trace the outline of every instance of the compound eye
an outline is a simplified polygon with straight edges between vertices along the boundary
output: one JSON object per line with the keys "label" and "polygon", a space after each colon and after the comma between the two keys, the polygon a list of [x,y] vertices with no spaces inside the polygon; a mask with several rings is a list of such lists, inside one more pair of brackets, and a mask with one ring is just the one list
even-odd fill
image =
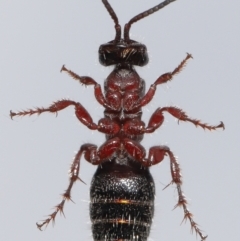
{"label": "compound eye", "polygon": [[119,50],[115,47],[117,46],[111,46],[109,47],[101,45],[99,49],[99,61],[103,66],[107,66],[114,65],[118,63],[119,63],[119,59],[118,54]]}
{"label": "compound eye", "polygon": [[132,65],[141,66],[145,66],[148,62],[149,60],[147,50],[145,45],[141,45],[139,46],[134,46],[134,50],[131,59],[132,59],[131,62]]}
{"label": "compound eye", "polygon": [[122,63],[126,63],[131,65],[140,66],[145,66],[148,62],[149,61],[148,56],[147,49],[145,45],[135,42],[128,45],[122,49],[121,59]]}

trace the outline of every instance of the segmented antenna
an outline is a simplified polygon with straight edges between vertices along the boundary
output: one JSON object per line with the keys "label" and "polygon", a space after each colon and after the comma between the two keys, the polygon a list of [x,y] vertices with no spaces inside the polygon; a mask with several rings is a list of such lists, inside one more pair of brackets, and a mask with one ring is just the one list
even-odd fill
{"label": "segmented antenna", "polygon": [[[130,41],[129,32],[132,24],[150,15],[163,8],[169,4],[177,0],[167,0],[163,2],[139,14],[134,17],[126,24],[125,23],[124,32],[124,39],[127,43]],[[120,41],[121,37],[121,27],[119,24],[117,16],[113,9],[107,0],[102,0],[103,3],[113,20],[115,24],[115,28],[116,32],[115,40],[116,42]]]}
{"label": "segmented antenna", "polygon": [[109,13],[113,20],[115,24],[116,35],[115,38],[115,42],[119,42],[121,38],[121,26],[119,24],[118,18],[116,14],[111,6],[108,2],[107,0],[102,0],[103,3]]}

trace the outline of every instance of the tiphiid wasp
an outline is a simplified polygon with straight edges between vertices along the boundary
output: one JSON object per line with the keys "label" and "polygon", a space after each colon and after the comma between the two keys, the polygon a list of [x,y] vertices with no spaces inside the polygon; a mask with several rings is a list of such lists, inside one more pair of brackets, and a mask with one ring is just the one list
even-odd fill
{"label": "tiphiid wasp", "polygon": [[192,213],[187,209],[187,201],[183,193],[180,166],[169,147],[159,145],[151,147],[146,155],[145,148],[140,143],[145,133],[152,133],[161,126],[164,120],[164,111],[181,121],[190,122],[205,129],[212,130],[225,127],[222,122],[218,125],[208,125],[196,119],[190,118],[182,109],[172,106],[157,108],[151,117],[147,125],[141,120],[142,112],[142,107],[147,105],[154,97],[157,86],[172,80],[172,78],[180,72],[192,56],[189,53],[173,71],[163,74],[151,85],[145,93],[145,82],[135,70],[134,66],[145,66],[148,62],[148,55],[146,46],[129,38],[129,32],[132,24],[163,8],[176,0],[167,0],[150,9],[135,16],[124,26],[123,39],[117,16],[107,0],[101,0],[114,22],[116,33],[115,39],[99,47],[99,62],[104,66],[114,66],[113,70],[104,82],[104,90],[95,80],[88,76],[80,76],[63,66],[61,70],[67,73],[74,79],[87,86],[93,85],[95,97],[99,104],[105,108],[104,117],[95,124],[87,110],[78,102],[67,99],[58,100],[46,108],[38,108],[17,112],[10,112],[10,117],[38,114],[45,112],[55,113],[70,106],[75,106],[75,114],[79,121],[91,130],[96,130],[106,135],[106,141],[99,147],[91,143],[87,143],[81,146],[74,159],[70,169],[70,183],[63,195],[63,199],[56,207],[55,211],[45,220],[37,225],[39,229],[54,221],[58,212],[62,213],[65,201],[71,199],[71,190],[74,183],[79,180],[80,160],[83,154],[85,160],[98,167],[93,177],[90,190],[90,216],[92,224],[93,241],[146,241],[150,232],[154,210],[155,185],[148,168],[159,163],[166,157],[169,156],[172,180],[170,184],[175,184],[178,192],[178,201],[176,205],[182,207],[184,212],[184,219],[189,220],[192,229],[204,241],[205,237],[192,217]]}

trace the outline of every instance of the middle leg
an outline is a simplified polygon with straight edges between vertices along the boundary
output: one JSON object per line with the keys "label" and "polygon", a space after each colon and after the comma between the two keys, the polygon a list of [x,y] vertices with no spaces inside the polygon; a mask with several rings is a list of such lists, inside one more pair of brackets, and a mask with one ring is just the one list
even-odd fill
{"label": "middle leg", "polygon": [[97,130],[103,133],[108,134],[115,135],[113,134],[119,133],[118,132],[120,128],[118,124],[111,120],[106,118],[103,118],[99,120],[98,124],[94,123],[91,116],[87,110],[78,102],[73,101],[71,100],[63,99],[53,103],[53,104],[46,108],[40,107],[42,108],[38,108],[25,110],[18,112],[14,112],[10,111],[10,117],[12,118],[16,116],[23,116],[37,114],[39,115],[45,112],[55,113],[56,114],[60,111],[70,106],[74,106],[75,108],[75,114],[79,121],[90,129],[93,130]]}
{"label": "middle leg", "polygon": [[164,120],[163,112],[167,112],[173,116],[179,120],[177,121],[184,121],[193,123],[196,127],[199,126],[203,128],[204,129],[212,130],[216,130],[218,128],[223,128],[224,130],[224,125],[221,121],[219,125],[211,125],[204,123],[197,119],[190,118],[182,109],[175,107],[169,106],[171,107],[168,107],[158,108],[152,115],[149,121],[148,126],[144,129],[144,133],[151,133],[161,126]]}
{"label": "middle leg", "polygon": [[175,107],[170,107],[172,106],[168,107],[158,108],[152,115],[147,126],[148,127],[145,127],[145,123],[141,120],[137,119],[133,119],[126,122],[123,127],[125,133],[129,135],[142,135],[145,133],[151,133],[153,132],[161,126],[164,121],[164,117],[163,112],[167,112],[173,116],[179,120],[177,121],[184,121],[193,123],[196,127],[199,126],[205,129],[211,130],[215,130],[219,128],[225,128],[223,122],[222,123],[221,121],[219,125],[211,125],[204,123],[203,123],[199,120],[188,117],[188,116],[182,109]]}

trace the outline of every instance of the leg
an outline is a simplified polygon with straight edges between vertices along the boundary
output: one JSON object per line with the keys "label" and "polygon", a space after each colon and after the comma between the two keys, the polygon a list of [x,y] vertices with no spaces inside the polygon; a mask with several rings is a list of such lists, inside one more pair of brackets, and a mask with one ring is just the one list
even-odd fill
{"label": "leg", "polygon": [[223,122],[220,122],[220,124],[215,126],[209,125],[205,123],[203,123],[198,120],[190,118],[187,115],[184,111],[176,107],[164,107],[162,108],[158,108],[152,115],[150,119],[147,127],[145,127],[145,123],[142,121],[138,119],[133,119],[126,122],[123,127],[124,133],[128,134],[129,135],[142,135],[145,133],[151,133],[161,126],[164,120],[163,112],[166,111],[170,114],[172,115],[180,121],[187,121],[193,123],[196,127],[199,126],[203,128],[204,129],[212,130],[216,130],[218,128],[223,128],[224,130],[224,126]]}
{"label": "leg", "polygon": [[62,200],[59,204],[55,206],[55,210],[52,214],[51,213],[47,219],[40,223],[37,223],[37,227],[41,230],[43,226],[46,226],[52,221],[54,224],[57,213],[59,212],[64,215],[63,209],[66,200],[71,200],[71,190],[73,186],[74,183],[78,180],[82,181],[84,183],[79,177],[80,161],[82,155],[84,152],[85,159],[89,162],[94,165],[98,165],[100,164],[115,152],[118,147],[119,149],[120,143],[120,142],[119,138],[113,138],[104,143],[99,149],[97,152],[97,146],[96,146],[92,144],[86,144],[82,145],[80,149],[76,155],[71,165],[70,171],[69,172],[70,178],[70,182],[68,187],[64,193],[62,195]]}
{"label": "leg", "polygon": [[62,200],[59,204],[55,206],[55,211],[51,214],[48,217],[48,218],[40,223],[36,223],[37,226],[41,231],[43,226],[47,226],[52,220],[53,224],[55,223],[55,219],[58,212],[59,212],[64,215],[63,209],[66,200],[71,200],[71,190],[74,183],[78,180],[82,181],[83,182],[79,177],[80,160],[83,153],[83,151],[81,147],[80,149],[76,155],[71,165],[69,172],[70,180],[68,188],[65,191],[62,195]]}
{"label": "leg", "polygon": [[163,160],[164,156],[168,155],[170,159],[170,165],[172,180],[170,184],[165,187],[165,188],[171,184],[175,183],[178,193],[178,198],[179,196],[178,202],[175,206],[174,208],[179,207],[177,206],[183,207],[184,213],[184,217],[183,221],[188,219],[190,222],[191,226],[191,230],[195,231],[197,235],[199,235],[203,241],[204,240],[208,237],[203,235],[197,224],[193,219],[192,217],[192,213],[188,210],[187,205],[187,201],[183,192],[181,188],[182,183],[181,176],[180,168],[179,164],[173,154],[168,147],[164,146],[155,146],[150,148],[148,158],[146,158],[141,162],[145,162],[145,166],[149,166],[154,165],[159,163]]}
{"label": "leg", "polygon": [[165,111],[172,115],[173,116],[179,120],[177,121],[187,121],[193,123],[196,127],[199,126],[203,128],[204,129],[212,130],[216,130],[218,128],[223,128],[224,130],[224,126],[223,122],[220,122],[220,124],[215,126],[209,125],[205,123],[202,123],[200,120],[189,118],[185,112],[179,108],[175,107],[164,107],[162,108],[158,108],[153,114],[150,119],[147,127],[146,127],[144,132],[147,133],[151,133],[161,126],[164,120],[163,112]]}
{"label": "leg", "polygon": [[155,94],[156,89],[157,85],[159,85],[167,82],[171,80],[172,80],[173,76],[179,73],[184,67],[185,66],[188,59],[192,58],[191,54],[187,54],[186,58],[179,64],[177,68],[175,68],[173,72],[169,72],[162,75],[152,84],[150,88],[143,98],[142,98],[140,102],[133,107],[135,108],[133,109],[142,107],[148,104],[152,99]]}
{"label": "leg", "polygon": [[187,201],[183,192],[181,188],[182,182],[179,163],[177,161],[173,154],[168,147],[164,146],[157,146],[151,147],[149,151],[148,158],[145,158],[145,150],[139,143],[129,139],[125,138],[123,142],[125,148],[132,157],[133,157],[143,165],[143,166],[148,167],[155,165],[161,162],[167,154],[170,158],[170,168],[171,172],[172,180],[170,184],[175,183],[177,188],[179,198],[178,202],[175,206],[174,208],[179,207],[177,206],[182,206],[184,211],[184,220],[188,219],[190,221],[191,225],[191,229],[195,231],[201,238],[202,240],[206,240],[207,236],[204,236],[193,219],[192,217],[192,213],[188,210],[187,205]]}
{"label": "leg", "polygon": [[72,105],[75,106],[75,112],[76,116],[79,120],[82,123],[90,129],[93,130],[97,130],[106,134],[116,134],[119,130],[119,126],[115,122],[105,118],[100,119],[98,124],[95,124],[92,119],[92,118],[88,112],[81,104],[74,101],[68,100],[62,100],[54,102],[50,107],[46,108],[42,108],[30,109],[26,111],[16,112],[17,113],[10,111],[10,117],[12,118],[15,116],[21,116],[37,114],[39,115],[45,112],[57,113],[57,112],[62,110]]}
{"label": "leg", "polygon": [[88,112],[81,104],[74,101],[63,99],[64,100],[57,101],[47,108],[42,108],[30,109],[26,111],[16,112],[17,113],[10,111],[10,116],[11,118],[15,116],[21,116],[37,114],[39,115],[43,113],[44,112],[49,112],[58,114],[56,113],[72,105],[75,107],[75,113],[80,122],[81,122],[90,129],[94,130],[98,129],[98,127],[93,121],[89,113]]}
{"label": "leg", "polygon": [[90,144],[86,144],[81,147],[82,148],[85,150],[85,155],[84,153],[85,160],[94,165],[98,165],[102,163],[102,162],[106,160],[113,155],[116,150],[120,148],[121,142],[119,138],[117,137],[116,137],[106,141],[102,146],[101,145],[97,151],[97,146]]}
{"label": "leg", "polygon": [[95,97],[98,102],[106,108],[110,108],[111,110],[111,106],[109,106],[102,92],[101,86],[93,79],[91,77],[87,76],[80,76],[73,72],[74,71],[69,70],[63,65],[61,72],[64,71],[68,73],[73,79],[77,80],[82,84],[87,86],[90,85],[94,85],[95,89],[94,90]]}

